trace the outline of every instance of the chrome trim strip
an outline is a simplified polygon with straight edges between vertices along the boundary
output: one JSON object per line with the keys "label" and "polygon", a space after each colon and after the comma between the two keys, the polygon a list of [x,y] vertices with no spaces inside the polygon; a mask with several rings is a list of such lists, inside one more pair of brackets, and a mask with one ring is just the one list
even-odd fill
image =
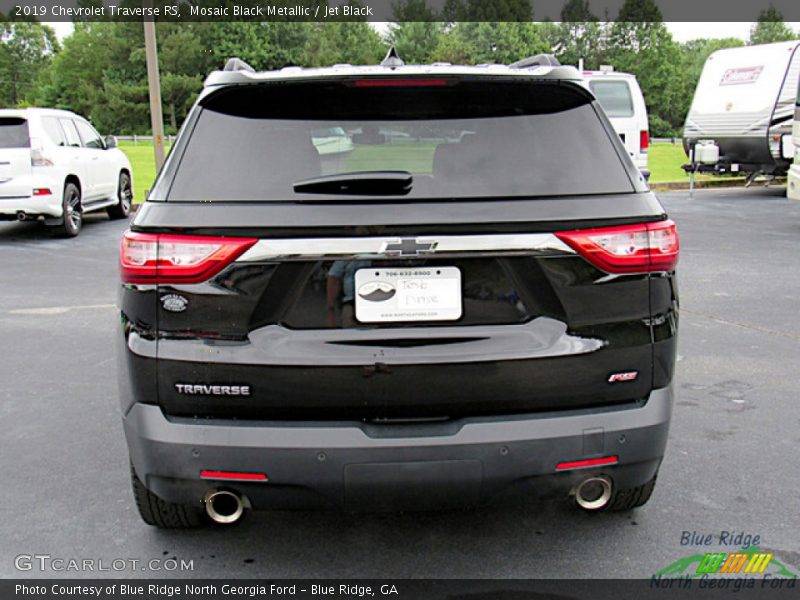
{"label": "chrome trim strip", "polygon": [[[464,254],[480,253],[486,255],[575,254],[574,250],[551,233],[534,234],[511,234],[458,236],[380,237],[346,238],[261,239],[239,258],[237,262],[251,262],[275,260],[351,259],[413,258],[439,256],[451,257]],[[386,249],[401,244],[404,239],[431,248],[408,254]]]}

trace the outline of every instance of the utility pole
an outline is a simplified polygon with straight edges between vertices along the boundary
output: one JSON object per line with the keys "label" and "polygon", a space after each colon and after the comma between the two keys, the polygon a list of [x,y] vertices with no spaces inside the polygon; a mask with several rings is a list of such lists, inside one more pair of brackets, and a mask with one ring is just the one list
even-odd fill
{"label": "utility pole", "polygon": [[[160,170],[165,160],[163,120],[157,50],[155,23],[152,19],[144,21],[144,33],[147,69],[151,120],[156,169]],[[152,6],[152,1],[146,1],[145,6]]]}

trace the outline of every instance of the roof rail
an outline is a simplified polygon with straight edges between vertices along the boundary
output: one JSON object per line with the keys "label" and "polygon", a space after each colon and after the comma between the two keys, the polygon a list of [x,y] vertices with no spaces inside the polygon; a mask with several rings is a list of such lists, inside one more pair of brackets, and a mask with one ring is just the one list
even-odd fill
{"label": "roof rail", "polygon": [[515,69],[521,69],[536,66],[562,66],[559,60],[552,54],[537,54],[517,61],[509,65],[510,68]]}
{"label": "roof rail", "polygon": [[228,59],[222,71],[242,71],[255,72],[254,68],[244,61],[236,57],[233,57]]}
{"label": "roof rail", "polygon": [[391,46],[387,53],[385,57],[380,64],[385,67],[394,68],[404,66],[405,62],[400,58],[394,46]]}

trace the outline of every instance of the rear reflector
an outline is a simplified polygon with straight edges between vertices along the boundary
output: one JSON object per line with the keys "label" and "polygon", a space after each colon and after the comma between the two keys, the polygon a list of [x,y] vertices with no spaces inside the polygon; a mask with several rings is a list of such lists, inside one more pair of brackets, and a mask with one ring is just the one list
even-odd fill
{"label": "rear reflector", "polygon": [[35,188],[37,189],[33,189],[33,196],[43,196],[52,195],[51,189],[47,188]]}
{"label": "rear reflector", "polygon": [[640,133],[640,152],[646,152],[649,147],[649,132],[646,130],[642,130]]}
{"label": "rear reflector", "polygon": [[120,249],[120,269],[122,281],[126,283],[149,283],[154,284],[177,283],[197,283],[208,280],[241,255],[258,240],[251,238],[233,238],[140,233],[128,231],[123,236]]}
{"label": "rear reflector", "polygon": [[220,479],[227,480],[250,481],[268,481],[267,475],[262,473],[242,472],[221,471],[215,470],[201,470],[200,473],[201,478],[206,479]]}
{"label": "rear reflector", "polygon": [[556,471],[576,469],[606,465],[618,464],[618,456],[608,456],[599,458],[571,461],[558,463],[556,467]]}
{"label": "rear reflector", "polygon": [[660,222],[558,232],[555,235],[595,266],[608,273],[632,273],[673,271],[677,265],[679,254],[679,239],[674,221],[666,220]]}
{"label": "rear reflector", "polygon": [[415,79],[364,79],[355,81],[355,87],[363,88],[386,87],[439,87],[448,85],[447,80],[439,79],[427,79],[423,78]]}

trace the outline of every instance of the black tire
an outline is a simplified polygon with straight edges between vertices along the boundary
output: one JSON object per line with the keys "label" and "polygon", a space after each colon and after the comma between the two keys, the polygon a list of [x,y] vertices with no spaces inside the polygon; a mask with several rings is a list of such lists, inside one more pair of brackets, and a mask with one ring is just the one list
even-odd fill
{"label": "black tire", "polygon": [[107,213],[111,219],[121,219],[129,217],[133,199],[133,195],[131,179],[129,173],[122,171],[119,176],[117,194],[118,203],[107,208]]}
{"label": "black tire", "polygon": [[67,183],[64,188],[62,203],[63,215],[63,223],[55,229],[60,235],[66,237],[75,237],[80,233],[83,223],[83,217],[81,205],[81,194],[79,188],[73,183]]}
{"label": "black tire", "polygon": [[656,482],[656,475],[650,481],[641,486],[629,488],[616,488],[606,509],[612,511],[625,511],[640,507],[647,503],[653,492]]}
{"label": "black tire", "polygon": [[208,521],[202,508],[169,502],[160,498],[148,490],[137,477],[131,465],[131,480],[133,493],[139,513],[143,521],[149,525],[165,529],[183,529],[196,528],[205,525]]}

